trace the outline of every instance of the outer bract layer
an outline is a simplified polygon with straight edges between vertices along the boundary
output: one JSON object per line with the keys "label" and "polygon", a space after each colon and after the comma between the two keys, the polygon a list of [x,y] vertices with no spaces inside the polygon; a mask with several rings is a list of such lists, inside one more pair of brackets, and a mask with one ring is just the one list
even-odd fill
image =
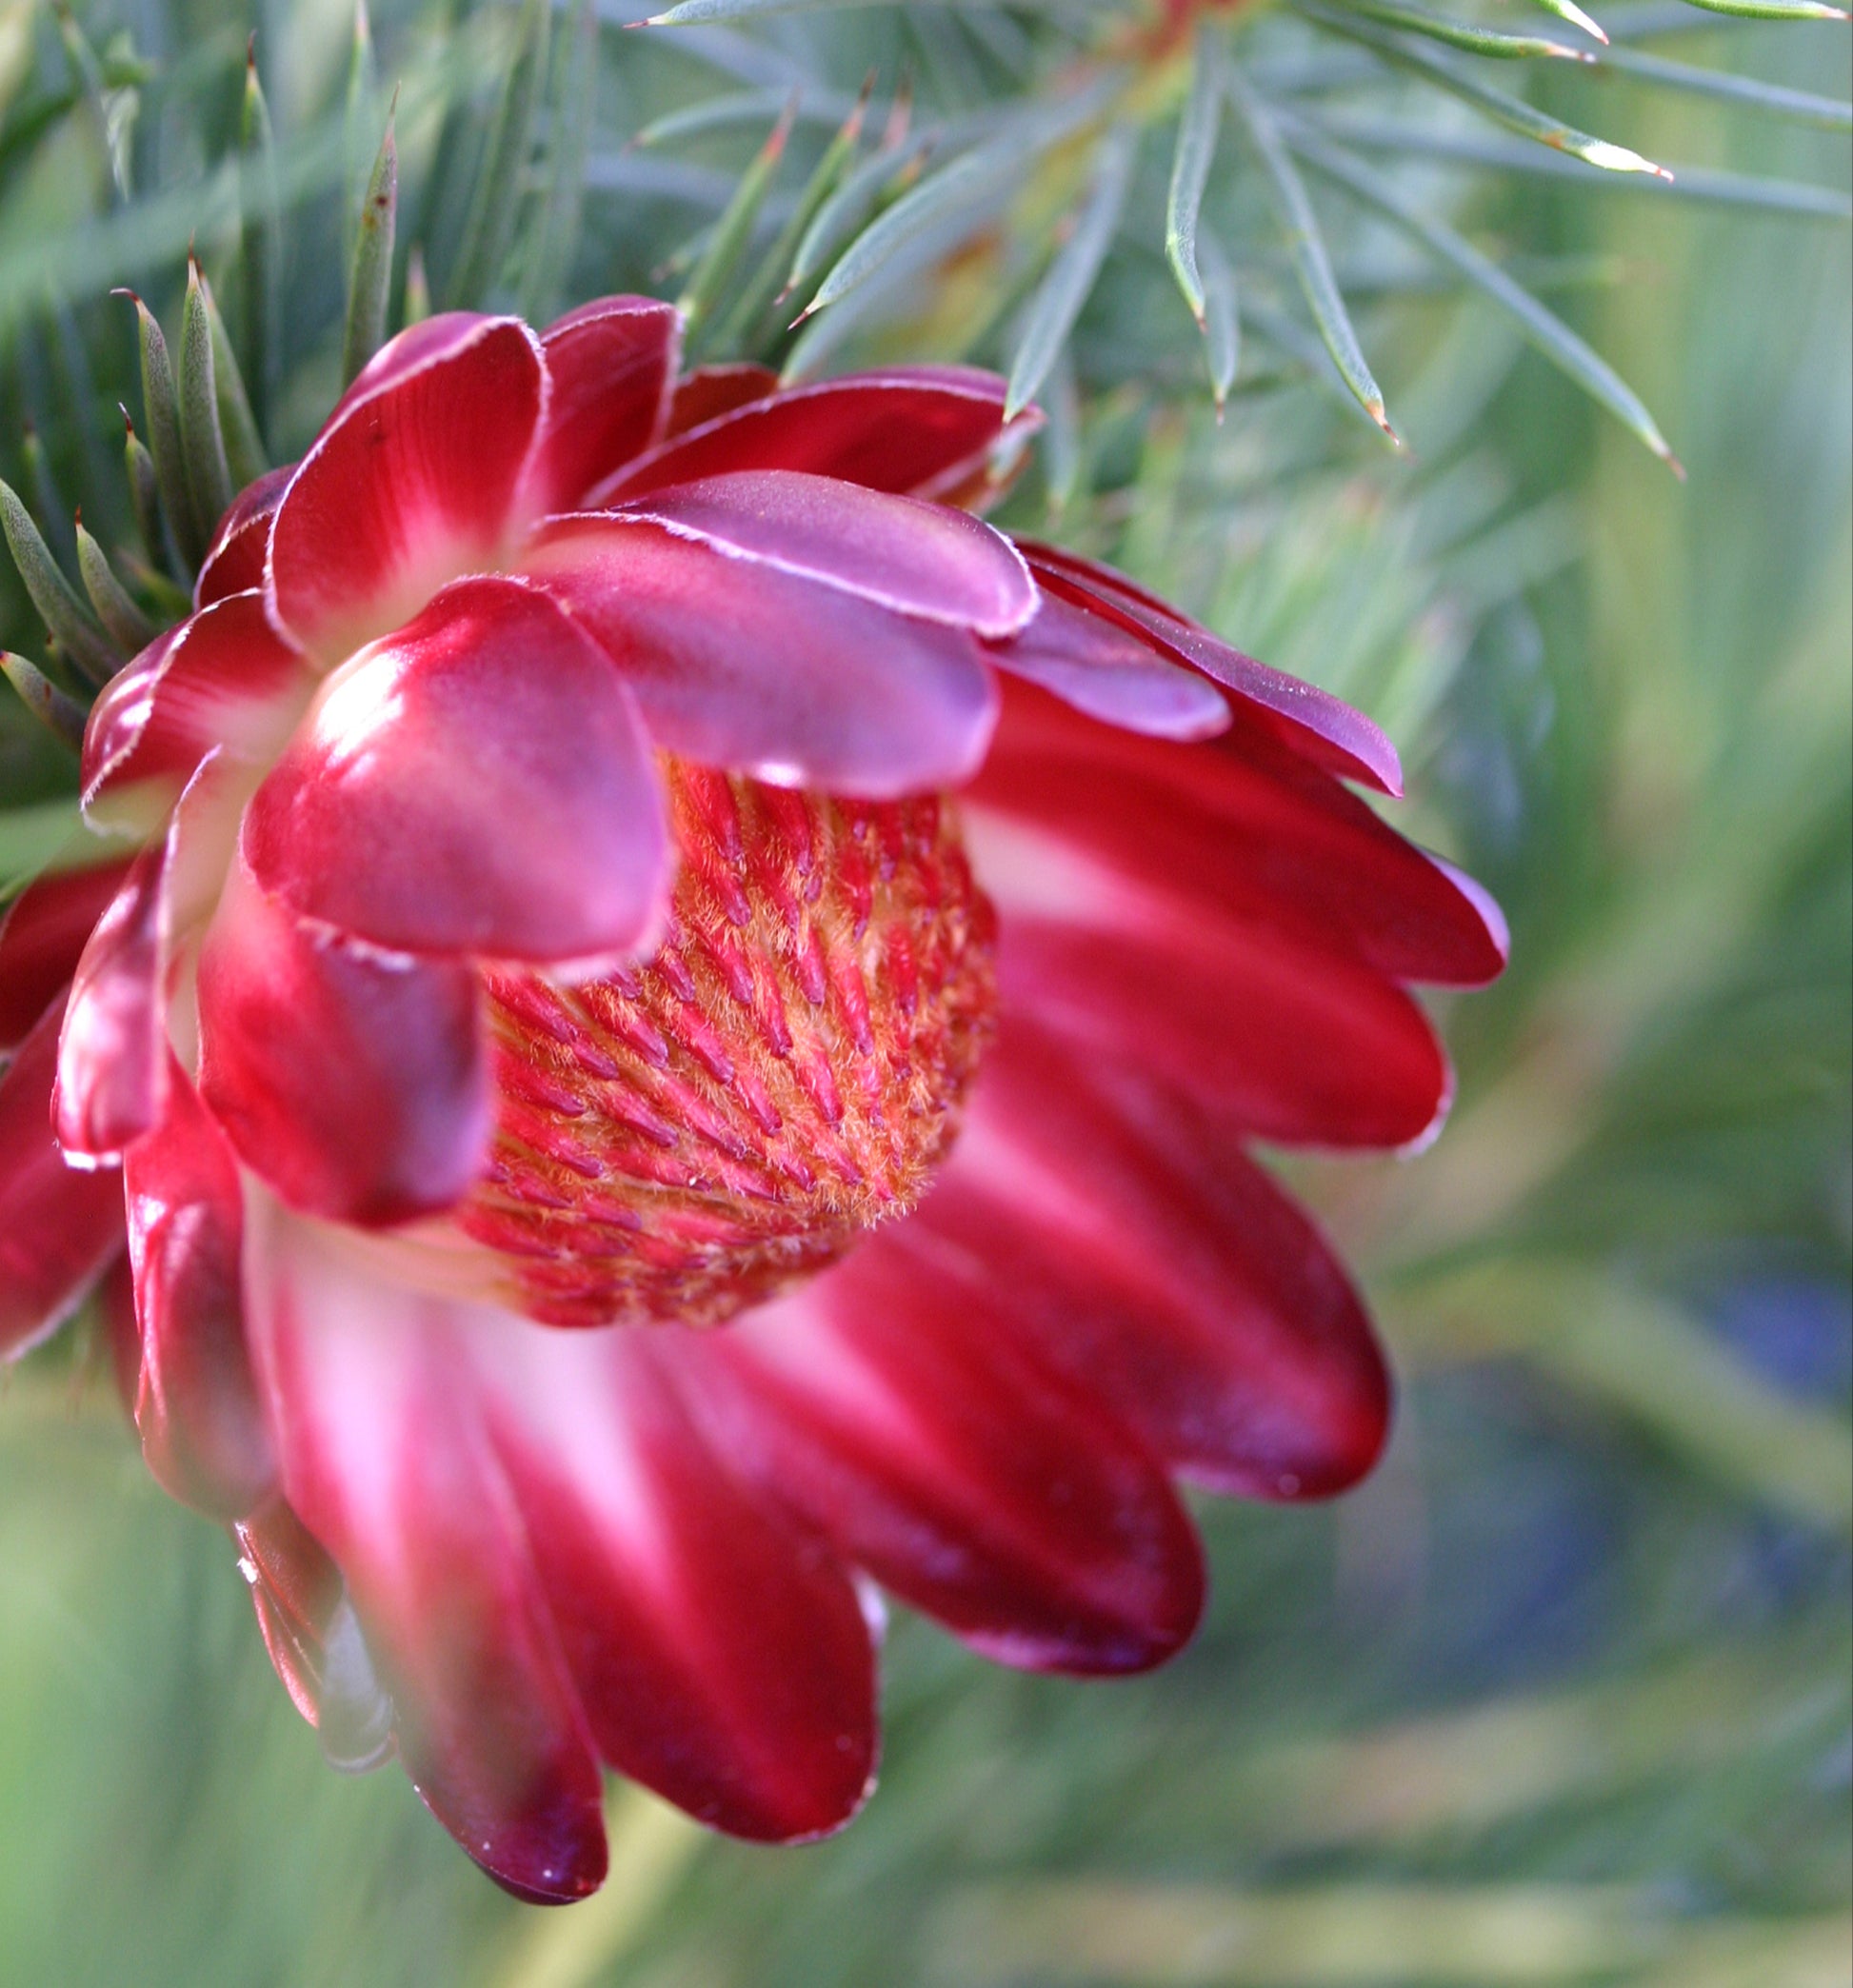
{"label": "outer bract layer", "polygon": [[1035,417],[1006,423],[1003,382],[964,368],[895,368],[787,390],[749,367],[678,374],[678,319],[648,299],[612,298],[537,334],[511,319],[439,316],[394,341],[356,381],[302,463],[244,492],[222,521],[187,621],[156,641],[97,702],[83,765],[91,819],[143,838],[134,864],[35,885],[0,930],[0,1352],[50,1331],[128,1250],[136,1422],[161,1483],[231,1527],[277,1672],[339,1764],[399,1755],[434,1814],[502,1884],[537,1900],[580,1898],[602,1879],[601,1761],[737,1835],[787,1841],[839,1827],[865,1797],[877,1757],[871,1580],[1002,1662],[1083,1673],[1139,1670],[1175,1652],[1199,1614],[1203,1569],[1175,1480],[1264,1499],[1330,1495],[1367,1470],[1385,1439],[1389,1384],[1363,1309],[1323,1238],[1242,1149],[1253,1138],[1336,1147],[1405,1146],[1431,1132],[1450,1092],[1446,1063],[1406,984],[1484,982],[1504,963],[1498,913],[1470,883],[1402,840],[1342,783],[1397,791],[1395,752],[1358,713],[1250,660],[1107,568],[999,533],[970,511]]}

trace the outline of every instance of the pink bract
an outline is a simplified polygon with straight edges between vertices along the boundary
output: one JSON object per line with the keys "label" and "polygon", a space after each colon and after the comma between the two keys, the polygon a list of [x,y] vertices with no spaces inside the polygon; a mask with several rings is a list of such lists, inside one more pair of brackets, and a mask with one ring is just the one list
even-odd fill
{"label": "pink bract", "polygon": [[140,655],[98,699],[83,754],[86,810],[143,843],[134,864],[35,885],[0,927],[0,1353],[35,1343],[127,1253],[135,1299],[135,1421],[162,1485],[231,1529],[278,1675],[342,1765],[398,1754],[433,1813],[501,1883],[539,1901],[584,1897],[605,1875],[600,1763],[638,1779],[717,1829],[785,1842],[838,1828],[866,1798],[875,1767],[878,1585],[1003,1663],[1079,1673],[1135,1672],[1177,1651],[1200,1613],[1204,1570],[1177,1481],[1268,1500],[1332,1495],[1370,1468],[1387,1430],[1390,1384],[1365,1312],[1326,1242],[1244,1149],[1256,1139],[1335,1148],[1407,1146],[1433,1130],[1451,1090],[1446,1060],[1407,984],[1490,980],[1506,941],[1485,894],[1395,834],[1344,782],[1398,791],[1395,751],[1356,711],[1246,657],[1106,567],[1002,533],[964,507],[1026,429],[987,373],[906,367],[789,388],[750,366],[679,373],[679,320],[660,303],[612,297],[535,334],[516,320],[449,314],[403,333],[361,374],[300,463],[251,487],[222,520],[187,620]]}

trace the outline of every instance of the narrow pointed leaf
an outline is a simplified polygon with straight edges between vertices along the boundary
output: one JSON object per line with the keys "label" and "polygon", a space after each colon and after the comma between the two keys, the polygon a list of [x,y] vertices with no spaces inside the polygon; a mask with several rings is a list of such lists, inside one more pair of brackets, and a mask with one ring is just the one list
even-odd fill
{"label": "narrow pointed leaf", "polygon": [[164,626],[188,617],[192,609],[191,590],[178,583],[169,574],[154,567],[134,554],[118,548],[117,561],[140,594],[151,603],[156,619]]}
{"label": "narrow pointed leaf", "polygon": [[126,408],[122,410],[125,424],[124,467],[136,524],[145,549],[151,560],[172,556],[170,543],[161,515],[156,470],[151,457],[134,429]]}
{"label": "narrow pointed leaf", "polygon": [[182,439],[178,396],[169,351],[158,323],[139,298],[128,291],[137,312],[143,394],[149,450],[153,460],[161,504],[182,560],[188,567],[196,567],[204,554],[207,543],[196,526]]}
{"label": "narrow pointed leaf", "polygon": [[1599,57],[1600,68],[1622,71],[1658,85],[1730,103],[1826,129],[1845,130],[1853,128],[1853,102],[1764,83],[1752,78],[1668,60],[1628,49],[1615,48]]}
{"label": "narrow pointed leaf", "polygon": [[597,66],[597,22],[593,0],[574,0],[555,57],[556,87],[550,114],[547,167],[524,286],[525,314],[537,323],[551,314],[566,285],[579,242],[587,161],[591,132]]}
{"label": "narrow pointed leaf", "polygon": [[242,488],[270,467],[246,383],[209,282],[201,274],[201,293],[210,333],[214,368],[215,400],[233,488]]}
{"label": "narrow pointed leaf", "polygon": [[853,109],[822,154],[794,209],[718,334],[717,344],[722,352],[742,353],[763,329],[777,299],[786,290],[798,247],[826,201],[836,190],[855,155],[875,78],[871,71]]}
{"label": "narrow pointed leaf", "polygon": [[[778,83],[698,101],[653,118],[628,140],[627,150],[641,150],[692,137],[763,127],[767,117],[776,118],[790,98],[790,83]],[[820,122],[815,105],[800,105],[798,122]]]}
{"label": "narrow pointed leaf", "polygon": [[1579,29],[1600,44],[1608,45],[1610,37],[1593,18],[1571,0],[1534,0],[1536,4],[1544,10]]}
{"label": "narrow pointed leaf", "polygon": [[93,609],[109,634],[126,654],[133,655],[153,640],[159,629],[118,581],[102,547],[79,522],[75,530],[80,575]]}
{"label": "narrow pointed leaf", "polygon": [[1135,149],[1135,135],[1130,127],[1118,127],[1103,141],[1096,154],[1093,183],[1067,241],[1060,248],[1029,305],[1013,359],[1006,396],[1005,418],[1010,420],[1034,397],[1068,336],[1093,287],[1120,220]]}
{"label": "narrow pointed leaf", "polygon": [[787,291],[798,288],[813,276],[872,212],[885,189],[902,175],[916,169],[932,142],[926,134],[918,134],[910,141],[877,150],[848,172],[840,187],[824,202],[802,237],[793,259]]}
{"label": "narrow pointed leaf", "polygon": [[343,152],[345,163],[343,216],[343,258],[351,266],[362,206],[376,151],[372,132],[378,129],[377,104],[378,89],[375,58],[367,0],[356,0],[345,96]]}
{"label": "narrow pointed leaf", "polygon": [[1228,74],[1229,92],[1266,171],[1295,269],[1324,343],[1345,383],[1372,420],[1394,442],[1397,438],[1387,420],[1384,400],[1365,359],[1337,284],[1329,257],[1309,198],[1269,112],[1233,68]]}
{"label": "narrow pointed leaf", "polygon": [[69,558],[74,550],[74,540],[64,521],[70,514],[52,474],[49,459],[37,427],[29,424],[21,436],[21,450],[37,513],[48,520],[47,530],[56,542],[57,553]]}
{"label": "narrow pointed leaf", "polygon": [[1564,180],[1586,189],[1781,213],[1792,218],[1842,223],[1853,218],[1853,199],[1838,189],[1682,166],[1673,180],[1598,172],[1563,154],[1485,132],[1439,130],[1395,120],[1338,111],[1320,112],[1318,129],[1350,146],[1530,176]]}
{"label": "narrow pointed leaf", "polygon": [[722,213],[678,303],[685,321],[685,336],[691,350],[727,283],[734,273],[749,239],[795,119],[797,99],[793,96],[739,182]]}
{"label": "narrow pointed leaf", "polygon": [[[277,375],[277,294],[281,269],[281,218],[271,122],[256,67],[254,35],[248,50],[244,96],[241,109],[238,186],[240,215],[240,371],[249,392],[249,405],[263,415]],[[260,423],[251,423],[254,436]]]}
{"label": "narrow pointed leaf", "polygon": [[73,751],[81,751],[88,717],[85,707],[53,684],[33,663],[10,651],[0,650],[0,668],[28,709]]}
{"label": "narrow pointed leaf", "polygon": [[1237,287],[1233,267],[1216,240],[1205,233],[1201,244],[1205,303],[1204,329],[1209,372],[1219,421],[1240,368],[1240,321]]}
{"label": "narrow pointed leaf", "polygon": [[1342,0],[1345,10],[1468,52],[1498,59],[1556,58],[1586,63],[1594,60],[1593,53],[1544,38],[1515,34],[1451,18],[1401,0]]}
{"label": "narrow pointed leaf", "polygon": [[1689,4],[1704,11],[1738,18],[1764,21],[1848,20],[1848,10],[1814,0],[1687,0]]}
{"label": "narrow pointed leaf", "polygon": [[1109,75],[1065,102],[1019,118],[1014,126],[926,175],[867,228],[836,261],[811,301],[807,315],[820,311],[874,279],[891,260],[924,238],[975,223],[1008,199],[1021,187],[1043,153],[1095,116],[1118,77]]}
{"label": "narrow pointed leaf", "polygon": [[1416,240],[1509,314],[1543,353],[1627,427],[1679,475],[1684,474],[1648,410],[1614,370],[1559,318],[1459,233],[1415,208],[1394,189],[1390,182],[1305,128],[1295,125],[1290,140],[1309,164]]}
{"label": "narrow pointed leaf", "polygon": [[126,659],[60,568],[27,508],[9,485],[0,480],[0,524],[24,586],[46,626],[83,675],[98,686],[110,680]]}
{"label": "narrow pointed leaf", "polygon": [[1316,0],[1296,0],[1302,10],[1338,32],[1373,50],[1395,65],[1425,77],[1516,133],[1608,171],[1643,173],[1667,181],[1673,177],[1665,169],[1626,149],[1590,135],[1549,116],[1522,100],[1464,73],[1449,60]]}
{"label": "narrow pointed leaf", "polygon": [[179,385],[180,430],[195,530],[208,544],[233,493],[217,396],[213,341],[197,266],[189,264],[188,287],[183,309]]}
{"label": "narrow pointed leaf", "polygon": [[1215,153],[1225,85],[1223,47],[1219,36],[1206,24],[1199,26],[1195,41],[1191,86],[1180,122],[1168,190],[1166,245],[1167,260],[1186,301],[1201,328],[1205,322],[1205,296],[1198,260],[1197,236],[1202,205]]}
{"label": "narrow pointed leaf", "polygon": [[398,192],[397,154],[392,118],[390,113],[359,211],[350,269],[342,364],[342,386],[349,386],[383,342],[391,277]]}
{"label": "narrow pointed leaf", "polygon": [[448,291],[454,308],[475,308],[483,302],[499,276],[509,247],[544,77],[550,9],[548,0],[525,0],[516,30],[515,49],[478,175],[472,206]]}

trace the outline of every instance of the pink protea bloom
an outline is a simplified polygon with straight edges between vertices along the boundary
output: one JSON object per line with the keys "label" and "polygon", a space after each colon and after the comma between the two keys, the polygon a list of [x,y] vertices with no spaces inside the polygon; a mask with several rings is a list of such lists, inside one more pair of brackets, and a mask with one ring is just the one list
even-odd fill
{"label": "pink protea bloom", "polygon": [[679,321],[659,303],[592,303],[538,336],[511,318],[445,315],[398,337],[353,385],[301,464],[253,486],[227,514],[187,619],[125,669],[96,706],[83,759],[90,819],[142,839],[133,864],[35,885],[0,931],[0,1024],[16,1051],[0,1090],[0,1351],[30,1344],[111,1269],[126,1239],[134,1306],[126,1352],[147,1461],[168,1490],[231,1527],[275,1668],[339,1763],[397,1756],[468,1854],[522,1897],[576,1899],[602,1878],[601,1760],[725,1831],[784,1841],[836,1828],[865,1798],[876,1759],[875,1590],[888,1589],[1001,1662],[1079,1673],[1136,1672],[1177,1651],[1200,1613],[1201,1552],[1174,1481],[1270,1500],[1325,1496],[1360,1477],[1385,1440],[1389,1388],[1365,1315],[1327,1244],[1243,1148],[1250,1139],[1359,1149],[1419,1142],[1445,1107],[1447,1064],[1405,982],[1482,983],[1504,959],[1498,913],[1469,883],[1389,831],[1345,783],[1396,791],[1396,757],[1373,726],[1325,695],[1250,662],[1109,570],[996,532],[970,513],[1006,427],[1002,383],[964,368],[899,368],[786,389],[754,367],[677,373]]}

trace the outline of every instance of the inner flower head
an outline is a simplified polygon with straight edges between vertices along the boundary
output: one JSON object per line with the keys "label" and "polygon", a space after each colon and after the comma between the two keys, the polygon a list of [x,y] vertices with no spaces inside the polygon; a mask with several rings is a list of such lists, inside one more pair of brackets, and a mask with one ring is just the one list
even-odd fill
{"label": "inner flower head", "polygon": [[878,804],[808,795],[673,760],[664,769],[680,860],[661,946],[645,962],[571,988],[523,970],[488,971],[496,1125],[487,1174],[456,1218],[464,1232],[497,1255],[499,1300],[548,1324],[715,1323],[838,1260],[867,1227],[912,1210],[957,1133],[961,1106],[993,1029],[995,914],[972,878],[951,803],[936,795]]}

